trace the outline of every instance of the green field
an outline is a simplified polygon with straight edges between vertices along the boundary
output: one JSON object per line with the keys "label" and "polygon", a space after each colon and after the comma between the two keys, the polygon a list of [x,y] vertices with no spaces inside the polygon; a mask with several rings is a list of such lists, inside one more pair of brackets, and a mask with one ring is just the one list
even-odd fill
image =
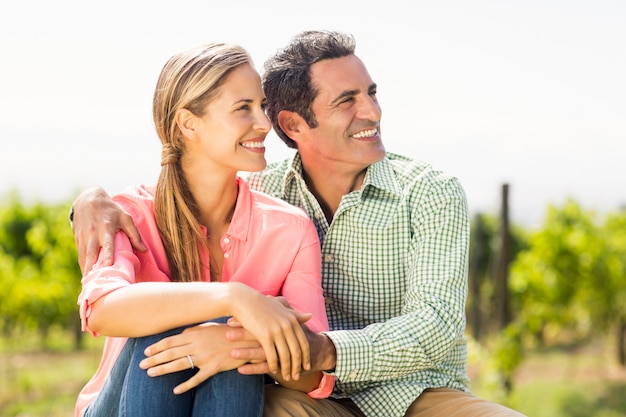
{"label": "green field", "polygon": [[[514,391],[507,404],[530,417],[626,417],[626,369],[618,366],[611,345],[607,348],[606,343],[590,343],[592,344],[574,348],[569,347],[555,348],[529,354],[515,374]],[[470,368],[472,377],[472,388],[477,395],[494,400],[500,400],[501,396],[482,387],[491,385],[482,378],[479,364],[472,363]]]}
{"label": "green field", "polygon": [[[530,417],[614,417],[626,415],[626,370],[617,366],[610,349],[603,343],[596,342],[581,347],[552,349],[529,354],[515,375],[513,393],[507,401],[509,405],[521,411]],[[62,333],[52,334],[48,337],[47,348],[31,347],[42,345],[31,334],[0,339],[0,417],[72,417],[75,396],[83,385],[92,375],[100,359],[101,340],[86,337],[87,347],[82,352],[72,352],[68,335]],[[502,401],[500,394],[491,390],[489,376],[481,367],[480,360],[472,356],[470,372],[475,393],[485,398]]]}

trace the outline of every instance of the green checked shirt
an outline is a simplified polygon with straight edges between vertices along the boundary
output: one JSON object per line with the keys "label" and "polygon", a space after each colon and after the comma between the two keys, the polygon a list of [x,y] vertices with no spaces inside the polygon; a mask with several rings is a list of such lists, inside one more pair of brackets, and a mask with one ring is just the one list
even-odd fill
{"label": "green checked shirt", "polygon": [[252,187],[303,208],[314,221],[322,244],[322,279],[330,328],[328,334],[337,350],[335,396],[351,398],[367,416],[401,416],[425,388],[447,387],[468,391],[466,340],[464,336],[469,236],[469,217],[465,194],[458,180],[422,162],[388,153],[385,159],[369,167],[361,189],[345,195],[331,223],[327,222],[319,204],[307,188],[303,179],[301,160],[297,152],[293,158],[269,165],[265,171],[250,175],[249,182]]}

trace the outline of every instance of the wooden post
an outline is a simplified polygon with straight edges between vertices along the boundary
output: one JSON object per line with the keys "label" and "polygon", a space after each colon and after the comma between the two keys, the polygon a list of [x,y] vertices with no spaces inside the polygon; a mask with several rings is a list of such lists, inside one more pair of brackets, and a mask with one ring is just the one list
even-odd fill
{"label": "wooden post", "polygon": [[500,243],[500,249],[497,263],[495,281],[495,287],[496,323],[498,330],[504,329],[511,321],[511,315],[509,301],[510,301],[508,284],[509,280],[509,265],[511,261],[511,240],[509,218],[509,185],[504,183],[502,187],[501,206]]}
{"label": "wooden post", "polygon": [[481,300],[481,294],[480,290],[486,268],[485,265],[485,253],[487,249],[486,240],[487,238],[481,214],[477,214],[474,219],[473,233],[470,246],[469,277],[469,300],[468,323],[471,329],[472,335],[475,340],[480,340],[483,336],[483,317],[482,310],[483,300]]}

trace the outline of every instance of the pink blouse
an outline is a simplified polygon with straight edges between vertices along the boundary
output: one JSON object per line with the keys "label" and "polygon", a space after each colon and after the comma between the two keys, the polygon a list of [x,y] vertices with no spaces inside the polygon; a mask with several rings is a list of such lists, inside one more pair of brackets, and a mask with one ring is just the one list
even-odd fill
{"label": "pink blouse", "polygon": [[[280,200],[250,189],[244,179],[238,178],[238,196],[233,218],[227,232],[220,240],[224,255],[222,274],[222,282],[236,281],[244,283],[267,295],[283,295],[296,310],[313,313],[313,317],[307,323],[308,327],[315,332],[329,330],[321,284],[320,245],[316,230],[312,222],[303,211]],[[117,289],[143,281],[169,281],[169,269],[165,253],[155,220],[153,199],[154,187],[141,186],[130,188],[114,197],[132,216],[141,234],[142,239],[148,250],[144,252],[134,251],[127,236],[119,231],[115,238],[115,261],[111,267],[102,267],[99,262],[82,280],[82,289],[78,301],[83,330],[99,336],[89,328],[89,318],[92,304],[100,298]],[[125,343],[127,338],[106,337],[102,358],[95,374],[79,394],[75,410],[75,416],[81,416],[89,403],[97,396]],[[331,394],[334,384],[334,377],[324,375],[318,388],[307,394],[314,398],[324,398]],[[211,280],[207,273],[205,281]]]}

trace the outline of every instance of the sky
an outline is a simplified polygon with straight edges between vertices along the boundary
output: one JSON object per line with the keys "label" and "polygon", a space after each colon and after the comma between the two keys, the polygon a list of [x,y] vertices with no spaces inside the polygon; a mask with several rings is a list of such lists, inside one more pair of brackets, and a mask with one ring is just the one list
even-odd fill
{"label": "sky", "polygon": [[[380,0],[256,1],[165,1],[137,2],[113,0],[105,2],[35,0],[3,3],[0,7],[0,199],[14,189],[26,201],[62,202],[72,198],[83,188],[98,184],[113,194],[132,184],[157,182],[161,148],[151,120],[151,100],[156,79],[167,58],[181,50],[206,42],[238,43],[250,51],[259,72],[265,59],[303,29],[332,29],[354,34],[358,53],[376,83],[383,114],[380,128],[387,151],[414,157],[458,177],[465,188],[471,213],[499,213],[502,185],[508,184],[511,222],[527,226],[540,226],[549,205],[559,206],[571,198],[585,209],[601,213],[620,210],[626,203],[626,2],[622,0],[434,0],[420,1]],[[266,142],[269,163],[292,154],[272,132]]]}

